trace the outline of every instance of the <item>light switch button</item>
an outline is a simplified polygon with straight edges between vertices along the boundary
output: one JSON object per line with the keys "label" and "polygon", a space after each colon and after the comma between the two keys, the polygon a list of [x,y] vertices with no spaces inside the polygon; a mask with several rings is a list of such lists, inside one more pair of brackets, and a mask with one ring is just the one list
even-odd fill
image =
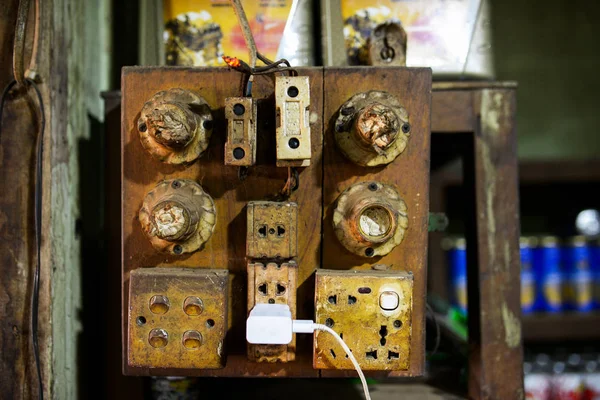
{"label": "light switch button", "polygon": [[390,311],[397,309],[399,305],[399,297],[397,293],[392,291],[386,291],[381,294],[379,300],[380,306],[383,310]]}

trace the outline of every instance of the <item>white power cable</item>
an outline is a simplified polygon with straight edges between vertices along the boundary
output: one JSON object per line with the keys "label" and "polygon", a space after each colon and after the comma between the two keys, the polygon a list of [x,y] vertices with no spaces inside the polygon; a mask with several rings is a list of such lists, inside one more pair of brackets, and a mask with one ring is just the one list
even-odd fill
{"label": "white power cable", "polygon": [[362,384],[366,400],[371,400],[366,380],[361,368],[355,357],[350,349],[340,336],[332,329],[325,325],[315,323],[311,320],[293,320],[291,311],[288,305],[278,304],[257,304],[251,311],[247,320],[246,331],[246,338],[249,343],[256,344],[287,344],[291,342],[293,333],[312,333],[316,330],[325,331],[332,335],[339,343],[344,350],[351,361],[358,374]]}
{"label": "white power cable", "polygon": [[364,393],[366,400],[371,400],[369,391],[366,380],[361,368],[349,347],[347,345],[339,335],[332,329],[327,326],[322,324],[313,323],[314,330],[319,330],[327,332],[333,336],[339,343],[346,353],[353,364],[358,374],[362,384]]}

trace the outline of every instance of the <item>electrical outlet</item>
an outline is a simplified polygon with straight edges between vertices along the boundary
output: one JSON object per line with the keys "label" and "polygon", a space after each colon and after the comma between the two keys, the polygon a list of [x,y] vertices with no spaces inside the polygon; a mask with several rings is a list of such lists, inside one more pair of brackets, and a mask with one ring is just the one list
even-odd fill
{"label": "electrical outlet", "polygon": [[311,155],[310,109],[310,85],[308,76],[275,76],[275,95],[277,119],[276,138],[276,144],[277,166],[298,167],[305,167],[310,165]]}
{"label": "electrical outlet", "polygon": [[254,165],[256,161],[257,115],[257,101],[250,97],[234,97],[225,99],[225,116],[227,120],[228,129],[227,134],[227,141],[225,144],[225,165],[246,166]]}
{"label": "electrical outlet", "polygon": [[[280,263],[249,263],[247,267],[248,279],[248,313],[257,304],[287,304],[292,314],[292,318],[296,319],[296,296],[298,264],[294,261]],[[248,344],[248,359],[257,362],[287,362],[295,360],[296,339],[294,334],[291,344],[283,345],[264,345]]]}
{"label": "electrical outlet", "polygon": [[[363,370],[384,370],[389,371],[408,370],[410,366],[412,297],[413,293],[413,275],[407,272],[391,271],[317,270],[315,288],[315,321],[330,327],[340,335],[349,347]],[[314,335],[313,348],[313,364],[315,369],[353,369],[353,365],[342,348],[333,337],[325,332],[316,331]]]}
{"label": "electrical outlet", "polygon": [[291,258],[297,256],[297,229],[298,207],[296,203],[290,202],[281,202],[253,201],[248,203],[247,208],[247,245],[246,254],[248,258]]}
{"label": "electrical outlet", "polygon": [[210,369],[221,368],[225,366],[224,341],[227,325],[228,295],[228,270],[188,268],[165,268],[157,267],[136,269],[130,272],[128,334],[128,365],[134,367],[182,369]]}

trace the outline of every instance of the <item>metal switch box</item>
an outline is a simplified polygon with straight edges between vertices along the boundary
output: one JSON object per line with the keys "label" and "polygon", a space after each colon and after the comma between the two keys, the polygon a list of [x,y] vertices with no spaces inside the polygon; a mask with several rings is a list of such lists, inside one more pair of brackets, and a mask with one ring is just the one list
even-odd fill
{"label": "metal switch box", "polygon": [[134,367],[184,369],[212,369],[225,367],[224,341],[227,324],[228,298],[228,271],[192,268],[142,268],[131,271],[130,278],[128,325],[128,365]]}
{"label": "metal switch box", "polygon": [[248,258],[291,258],[297,256],[297,229],[298,207],[296,203],[290,202],[280,202],[254,201],[248,203],[247,210],[247,249],[246,254]]}

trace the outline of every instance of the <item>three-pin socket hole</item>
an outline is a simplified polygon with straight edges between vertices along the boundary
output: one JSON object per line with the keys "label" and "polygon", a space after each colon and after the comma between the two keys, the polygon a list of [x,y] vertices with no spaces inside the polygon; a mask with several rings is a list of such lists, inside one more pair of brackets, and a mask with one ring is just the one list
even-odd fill
{"label": "three-pin socket hole", "polygon": [[266,283],[263,283],[258,286],[258,290],[260,294],[266,296],[268,292],[267,285]]}
{"label": "three-pin socket hole", "polygon": [[235,160],[242,160],[245,156],[245,151],[244,149],[240,147],[235,147],[237,148],[234,148],[232,153]]}
{"label": "three-pin socket hole", "polygon": [[357,298],[355,296],[349,295],[348,298],[348,304],[351,305],[355,304],[357,302]]}
{"label": "three-pin socket hole", "polygon": [[233,111],[235,115],[240,116],[244,114],[245,112],[245,108],[242,104],[238,103],[236,103],[233,107]]}
{"label": "three-pin socket hole", "polygon": [[263,238],[267,236],[267,226],[265,225],[260,225],[258,229],[258,236]]}
{"label": "three-pin socket hole", "polygon": [[367,294],[371,293],[371,288],[369,287],[362,287],[358,288],[358,293],[363,294]]}
{"label": "three-pin socket hole", "polygon": [[280,296],[284,294],[285,294],[286,288],[285,286],[279,283],[277,283],[276,286],[276,295]]}
{"label": "three-pin socket hole", "polygon": [[331,304],[337,304],[337,295],[330,295],[328,298],[328,302]]}
{"label": "three-pin socket hole", "polygon": [[300,143],[298,139],[296,138],[290,138],[288,142],[288,146],[292,149],[297,149],[300,145]]}
{"label": "three-pin socket hole", "polygon": [[277,235],[278,237],[282,237],[285,235],[285,231],[286,232],[284,227],[280,225],[278,225],[277,228]]}

